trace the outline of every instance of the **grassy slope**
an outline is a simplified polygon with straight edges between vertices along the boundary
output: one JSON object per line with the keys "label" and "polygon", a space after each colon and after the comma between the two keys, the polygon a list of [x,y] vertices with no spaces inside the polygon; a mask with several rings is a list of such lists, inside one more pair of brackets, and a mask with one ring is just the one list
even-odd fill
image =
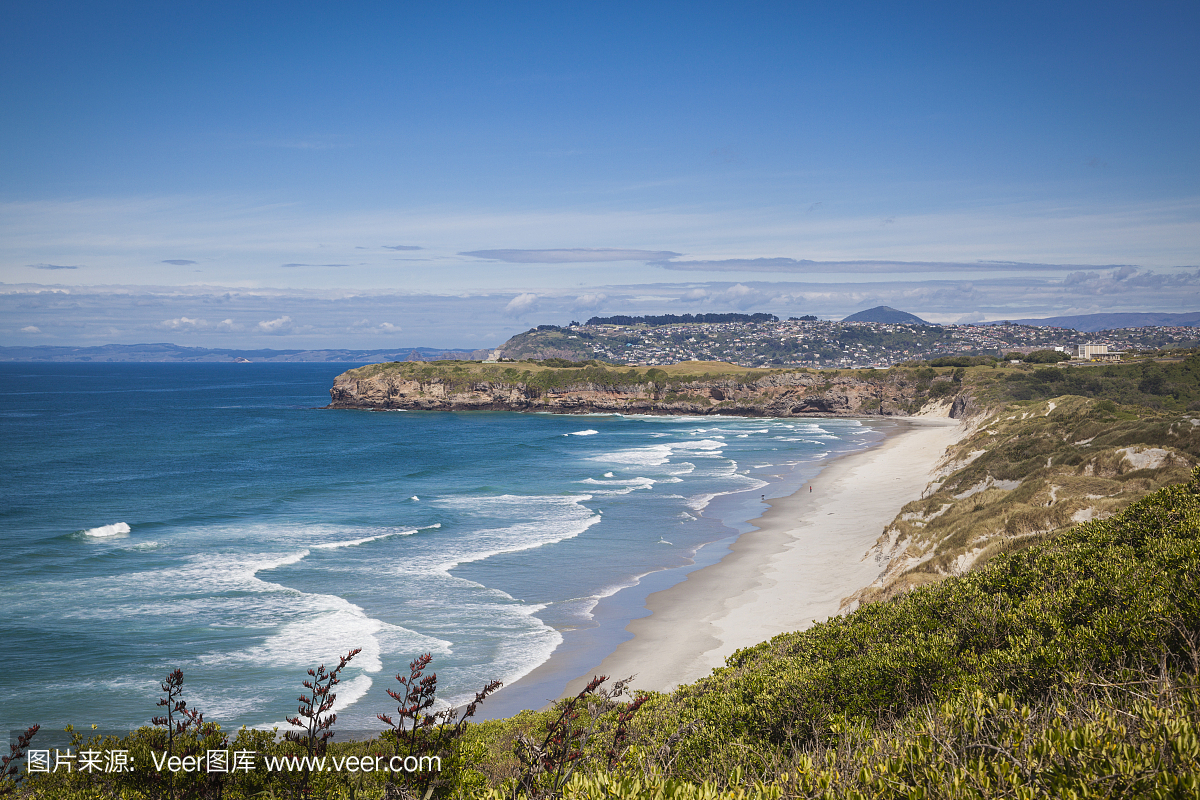
{"label": "grassy slope", "polygon": [[881,599],[984,563],[994,555],[1034,543],[1087,519],[1108,517],[1149,492],[1184,479],[1200,457],[1200,356],[1193,352],[1169,361],[1151,360],[1131,364],[1066,367],[975,367],[960,371],[961,384],[976,405],[992,409],[976,418],[976,429],[952,449],[942,479],[927,496],[906,505],[878,542],[875,554],[888,571],[857,598],[865,601]]}

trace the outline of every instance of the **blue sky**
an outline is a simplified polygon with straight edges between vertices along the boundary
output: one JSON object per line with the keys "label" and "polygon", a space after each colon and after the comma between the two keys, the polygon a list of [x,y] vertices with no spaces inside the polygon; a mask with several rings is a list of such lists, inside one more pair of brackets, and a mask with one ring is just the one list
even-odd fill
{"label": "blue sky", "polygon": [[45,344],[162,341],[211,346],[487,346],[531,325],[601,314],[747,310],[838,318],[881,302],[942,322],[1102,311],[1200,310],[1200,7],[1195,3],[754,3],[9,3],[0,35],[4,125],[0,126],[0,344]]}

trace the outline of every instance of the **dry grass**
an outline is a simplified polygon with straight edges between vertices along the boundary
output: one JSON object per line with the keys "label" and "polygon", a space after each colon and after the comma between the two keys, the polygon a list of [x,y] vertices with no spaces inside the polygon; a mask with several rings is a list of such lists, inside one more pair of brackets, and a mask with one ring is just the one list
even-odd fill
{"label": "dry grass", "polygon": [[871,551],[884,570],[878,580],[852,598],[864,602],[882,600],[980,565],[999,554],[1029,546],[1083,521],[1108,517],[1161,486],[1187,481],[1191,467],[1200,461],[1200,426],[1192,423],[1193,415],[1165,414],[1138,409],[1140,416],[1106,402],[1080,397],[1061,397],[1046,401],[1015,403],[983,420],[974,432],[950,450],[939,481],[928,487],[925,496],[906,505]]}

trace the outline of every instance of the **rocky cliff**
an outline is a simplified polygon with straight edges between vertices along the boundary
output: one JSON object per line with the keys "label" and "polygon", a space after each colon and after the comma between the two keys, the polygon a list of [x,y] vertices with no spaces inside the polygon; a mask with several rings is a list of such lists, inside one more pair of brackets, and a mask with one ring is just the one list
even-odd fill
{"label": "rocky cliff", "polygon": [[[512,365],[461,365],[384,364],[354,369],[336,377],[329,408],[358,409],[546,411],[564,413],[602,412],[701,415],[714,414],[781,417],[811,415],[859,416],[866,415],[905,415],[919,412],[933,393],[948,400],[954,391],[937,391],[934,384],[903,370],[843,373],[739,369],[723,365],[725,373],[671,368],[643,370],[611,371],[601,367],[555,369],[520,363]],[[962,413],[967,407],[960,401],[951,411]]]}

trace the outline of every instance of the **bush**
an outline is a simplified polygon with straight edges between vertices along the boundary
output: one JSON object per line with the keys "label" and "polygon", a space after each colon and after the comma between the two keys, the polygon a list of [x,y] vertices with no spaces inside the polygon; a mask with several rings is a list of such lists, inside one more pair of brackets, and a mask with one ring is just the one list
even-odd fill
{"label": "bush", "polygon": [[1065,352],[1047,349],[1030,352],[1021,358],[1025,363],[1038,364],[1052,364],[1070,360],[1071,356]]}
{"label": "bush", "polygon": [[853,613],[736,653],[713,675],[651,704],[651,715],[703,720],[703,730],[679,745],[679,774],[697,781],[711,778],[745,762],[747,751],[764,758],[786,759],[794,746],[825,746],[850,724],[869,730],[965,692],[1005,693],[1018,702],[1034,702],[1058,692],[1083,673],[1114,675],[1125,669],[1161,662],[1181,669],[1196,659],[1200,612],[1200,488],[1195,477],[1191,483],[1160,490],[1107,521],[1083,524],[1057,538],[1019,552],[998,556],[977,572],[926,587],[888,602],[867,605]]}
{"label": "bush", "polygon": [[930,398],[944,398],[956,394],[959,388],[956,384],[950,381],[939,381],[931,385],[929,393]]}

